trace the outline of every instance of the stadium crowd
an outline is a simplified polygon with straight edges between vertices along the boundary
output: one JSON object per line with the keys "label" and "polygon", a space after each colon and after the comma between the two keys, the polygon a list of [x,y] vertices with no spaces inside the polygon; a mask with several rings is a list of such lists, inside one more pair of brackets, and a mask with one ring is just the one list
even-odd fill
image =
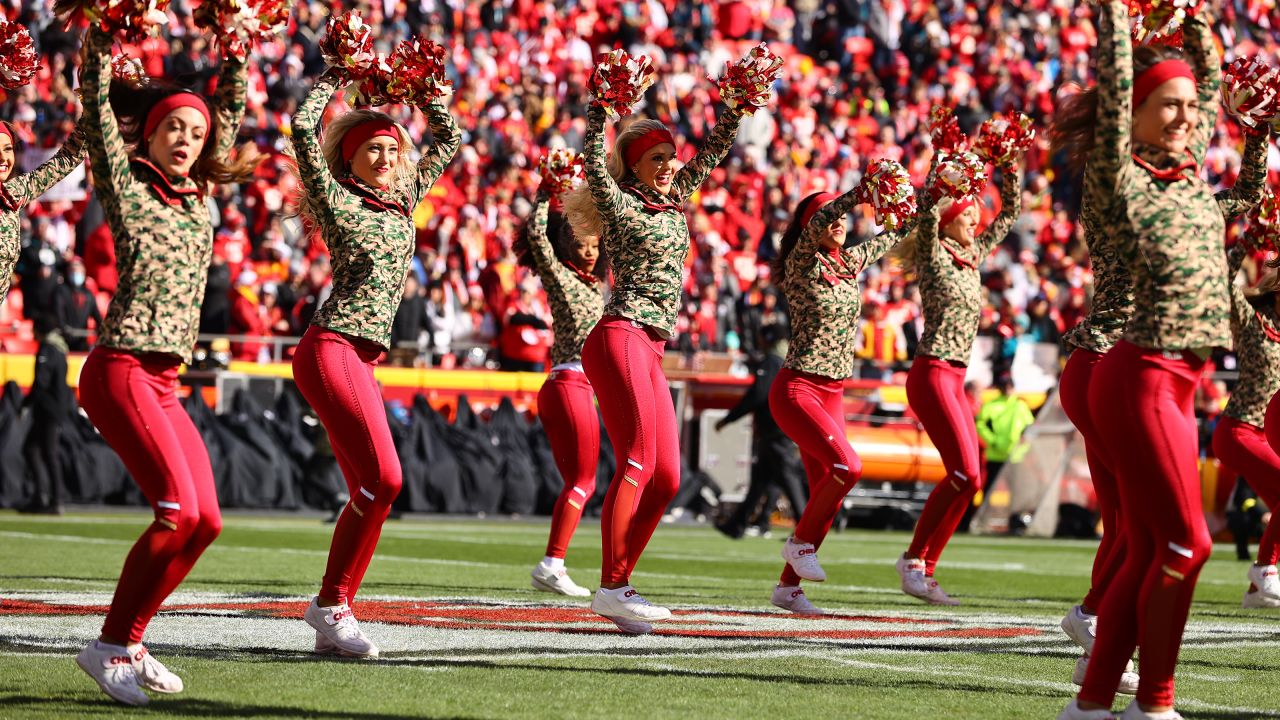
{"label": "stadium crowd", "polygon": [[[849,189],[872,158],[900,160],[921,183],[930,157],[926,120],[931,104],[953,104],[962,128],[970,133],[990,114],[1019,108],[1046,128],[1057,94],[1090,82],[1088,60],[1095,30],[1085,5],[1067,0],[716,0],[712,2],[578,0],[573,2],[422,0],[357,4],[383,34],[381,50],[419,30],[451,47],[452,109],[464,132],[463,148],[415,216],[419,247],[393,332],[393,360],[465,366],[541,367],[550,344],[550,316],[536,276],[517,266],[511,247],[532,207],[536,161],[549,146],[580,147],[585,129],[586,79],[598,50],[616,45],[652,56],[660,74],[641,111],[677,129],[683,157],[691,154],[714,120],[714,84],[705,80],[762,39],[788,59],[775,105],[745,121],[737,147],[687,207],[693,239],[674,349],[758,352],[762,327],[789,322],[767,264],[799,198],[818,189]],[[251,67],[249,105],[241,136],[270,155],[251,182],[209,198],[217,233],[200,330],[249,337],[230,346],[236,359],[268,359],[271,336],[299,337],[327,292],[331,270],[323,244],[296,216],[293,200],[299,190],[286,153],[292,115],[324,64],[316,45],[333,4],[301,0],[288,30]],[[1086,313],[1093,284],[1078,222],[1079,184],[1050,153],[1043,130],[1028,160],[1022,216],[987,265],[982,334],[997,338],[997,353],[1010,356],[1020,341],[1053,343]],[[24,246],[12,295],[0,314],[5,349],[31,351],[33,319],[47,313],[72,330],[71,350],[88,349],[74,331],[94,328],[116,286],[113,242],[95,198],[72,188],[33,206],[23,221]],[[46,2],[7,3],[6,14],[30,28],[47,63],[31,85],[4,99],[0,114],[15,121],[27,151],[21,162],[27,170],[53,151],[74,125],[78,103],[74,86],[77,38],[52,17]],[[891,257],[866,270],[861,354],[879,369],[910,358],[922,319],[917,290]],[[168,33],[127,49],[148,71],[202,87],[216,76],[218,55],[191,20],[188,2],[176,1]],[[1219,33],[1230,41],[1226,54],[1259,52],[1280,59],[1280,45],[1262,0],[1223,2]],[[1212,182],[1230,185],[1240,167],[1239,129],[1223,120],[1205,166]],[[423,116],[401,108],[398,115],[417,141],[429,132]],[[870,217],[857,217],[850,237],[855,243],[875,232]],[[984,219],[999,211],[994,182],[984,196]],[[1280,156],[1273,147],[1270,167],[1280,172]]]}

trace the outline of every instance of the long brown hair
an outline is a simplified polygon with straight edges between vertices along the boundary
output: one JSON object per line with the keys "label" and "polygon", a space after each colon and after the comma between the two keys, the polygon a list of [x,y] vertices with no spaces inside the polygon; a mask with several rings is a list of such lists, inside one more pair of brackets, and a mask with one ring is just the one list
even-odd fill
{"label": "long brown hair", "polygon": [[778,254],[771,263],[771,274],[775,285],[781,286],[786,277],[786,268],[787,260],[797,244],[800,237],[806,228],[802,221],[808,210],[824,192],[814,192],[802,199],[797,206],[789,223],[779,243]]}
{"label": "long brown hair", "polygon": [[[1050,133],[1052,153],[1065,152],[1068,168],[1076,172],[1083,170],[1089,155],[1094,148],[1098,106],[1098,88],[1094,86],[1061,95],[1058,100]],[[1135,78],[1158,63],[1173,59],[1185,59],[1184,54],[1176,48],[1165,45],[1139,46],[1134,49],[1132,65]]]}
{"label": "long brown hair", "polygon": [[[552,246],[556,259],[567,266],[573,267],[574,256],[572,246],[576,231],[564,213],[554,210],[549,210],[545,231]],[[529,268],[536,268],[530,241],[530,224],[536,221],[532,212],[522,227],[513,245],[518,265]],[[607,276],[608,260],[602,239],[598,247],[598,257],[591,274],[603,281]]]}
{"label": "long brown hair", "polygon": [[[146,156],[146,138],[142,137],[147,115],[160,101],[172,95],[189,91],[177,85],[160,79],[151,79],[146,85],[138,85],[115,79],[110,84],[109,99],[123,139],[134,155]],[[230,158],[219,158],[216,151],[220,141],[218,123],[212,122],[202,148],[188,175],[203,189],[210,184],[228,184],[243,183],[250,179],[263,157],[252,143],[246,143],[232,152]],[[216,109],[210,104],[209,109],[212,118]]]}

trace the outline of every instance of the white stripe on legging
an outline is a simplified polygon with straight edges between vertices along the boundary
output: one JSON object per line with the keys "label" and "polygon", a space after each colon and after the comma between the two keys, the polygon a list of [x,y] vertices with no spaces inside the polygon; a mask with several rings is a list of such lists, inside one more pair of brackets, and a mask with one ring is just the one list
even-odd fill
{"label": "white stripe on legging", "polygon": [[176,510],[180,510],[180,504],[175,502],[161,501],[156,502],[157,507],[164,509]]}
{"label": "white stripe on legging", "polygon": [[375,495],[366,489],[360,486],[360,492],[370,500],[375,500]]}

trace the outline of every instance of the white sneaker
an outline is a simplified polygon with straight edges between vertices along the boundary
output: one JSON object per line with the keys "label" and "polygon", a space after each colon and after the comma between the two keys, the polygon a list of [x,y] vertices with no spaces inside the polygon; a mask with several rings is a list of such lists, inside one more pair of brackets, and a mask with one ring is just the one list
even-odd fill
{"label": "white sneaker", "polygon": [[1081,610],[1081,606],[1075,605],[1063,618],[1060,625],[1064,632],[1078,645],[1084,650],[1086,654],[1091,653],[1096,636],[1097,615],[1085,615]]}
{"label": "white sneaker", "polygon": [[959,606],[961,602],[952,598],[940,587],[938,582],[931,577],[925,577],[926,589],[924,594],[916,596],[932,605]]}
{"label": "white sneaker", "polygon": [[802,588],[798,586],[783,586],[779,585],[773,589],[771,601],[773,605],[796,614],[817,616],[825,614],[822,610],[816,607],[807,599]]}
{"label": "white sneaker", "polygon": [[1183,720],[1182,716],[1175,710],[1170,710],[1157,713],[1147,712],[1142,710],[1136,698],[1126,709],[1124,713],[1120,716],[1120,720]]}
{"label": "white sneaker", "polygon": [[1069,704],[1058,716],[1057,720],[1115,720],[1115,716],[1108,710],[1086,710],[1079,708],[1075,698]]}
{"label": "white sneaker", "polygon": [[814,545],[807,543],[796,543],[792,537],[783,544],[781,554],[783,558],[796,574],[802,578],[814,582],[824,582],[827,576],[818,562]]}
{"label": "white sneaker", "polygon": [[540,561],[534,567],[531,573],[532,585],[536,590],[574,597],[588,597],[592,595],[591,591],[578,585],[571,580],[563,567],[556,569],[551,568]]}
{"label": "white sneaker", "polygon": [[317,630],[315,633],[314,653],[318,655],[339,655],[338,647],[330,641],[324,634]]}
{"label": "white sneaker", "polygon": [[1275,565],[1262,566],[1251,565],[1248,572],[1248,579],[1262,594],[1276,601],[1280,601],[1280,573]]}
{"label": "white sneaker", "polygon": [[139,686],[159,693],[170,694],[183,692],[184,684],[181,678],[170,671],[161,663],[151,655],[146,647],[140,643],[128,647],[131,661]]}
{"label": "white sneaker", "polygon": [[597,614],[612,619],[619,618],[642,622],[648,622],[666,620],[673,616],[668,608],[653,605],[646,600],[630,585],[614,590],[600,588],[595,594],[591,603],[591,610]]}
{"label": "white sneaker", "polygon": [[335,647],[338,654],[346,656],[364,658],[378,658],[379,650],[362,632],[351,608],[346,604],[325,608],[320,607],[316,597],[307,609],[304,618],[308,624],[326,637]]}
{"label": "white sneaker", "polygon": [[[1137,694],[1140,677],[1134,670],[1134,663],[1129,659],[1116,689],[1116,693],[1133,696]],[[1073,683],[1078,686],[1083,686],[1089,662],[1090,656],[1086,654],[1078,659],[1073,672],[1072,679]]]}
{"label": "white sneaker", "polygon": [[654,632],[654,626],[648,623],[619,617],[607,617],[608,620],[612,621],[623,634],[637,636],[650,634]]}
{"label": "white sneaker", "polygon": [[1242,600],[1241,607],[1245,609],[1263,609],[1280,608],[1280,599],[1273,598],[1265,594],[1260,590],[1246,590]]}
{"label": "white sneaker", "polygon": [[122,646],[105,644],[94,639],[76,657],[77,665],[95,681],[104,692],[115,700],[128,705],[141,706],[149,703],[149,698],[140,688],[128,649]]}
{"label": "white sneaker", "polygon": [[903,592],[914,597],[922,598],[927,594],[928,589],[925,577],[925,562],[921,559],[910,559],[900,556],[895,563],[895,567],[901,579],[901,588]]}

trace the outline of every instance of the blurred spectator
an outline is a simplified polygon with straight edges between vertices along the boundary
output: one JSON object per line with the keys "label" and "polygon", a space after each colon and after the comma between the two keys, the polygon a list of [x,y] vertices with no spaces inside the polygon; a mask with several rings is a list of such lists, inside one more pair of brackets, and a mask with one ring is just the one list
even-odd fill
{"label": "blurred spectator", "polygon": [[907,359],[906,343],[900,326],[896,327],[886,319],[884,306],[879,303],[872,302],[863,307],[863,318],[858,327],[860,342],[855,356],[864,360],[862,367],[862,377],[883,380],[894,365]]}
{"label": "blurred spectator", "polygon": [[101,328],[102,320],[96,297],[86,286],[87,275],[84,263],[78,259],[72,261],[68,266],[65,282],[59,287],[56,305],[59,325],[69,332],[65,343],[70,351],[85,352],[89,349],[87,332],[90,328],[90,319],[94,329]]}
{"label": "blurred spectator", "polygon": [[62,515],[62,459],[59,447],[62,431],[73,406],[72,394],[67,382],[68,371],[66,357],[68,348],[58,329],[57,319],[49,313],[42,313],[35,318],[35,333],[39,342],[34,377],[23,405],[31,409],[32,421],[24,449],[24,456],[34,481],[34,490],[30,501],[21,511]]}

